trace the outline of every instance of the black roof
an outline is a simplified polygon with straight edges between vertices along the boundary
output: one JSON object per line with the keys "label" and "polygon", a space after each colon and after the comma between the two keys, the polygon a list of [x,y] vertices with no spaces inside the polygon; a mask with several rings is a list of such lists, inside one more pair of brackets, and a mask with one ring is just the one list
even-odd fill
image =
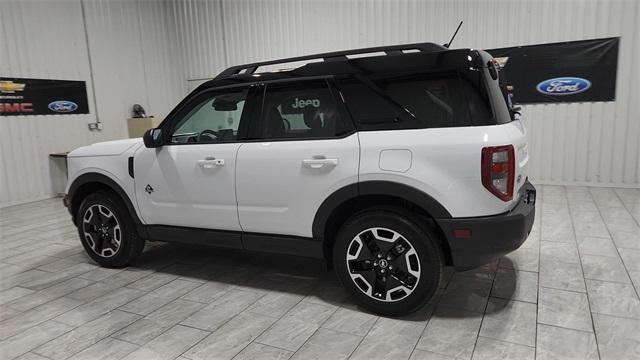
{"label": "black roof", "polygon": [[[242,83],[251,83],[294,78],[359,73],[385,72],[417,69],[436,69],[466,67],[470,66],[468,56],[472,50],[468,49],[461,49],[451,50],[441,45],[427,42],[401,45],[373,47],[308,55],[246,64],[229,67],[218,75],[214,79],[202,84],[200,88],[220,87]],[[259,67],[305,61],[312,61],[300,66],[289,70],[273,72],[256,72]],[[372,54],[370,53],[385,53],[359,57],[347,57],[351,55]]]}

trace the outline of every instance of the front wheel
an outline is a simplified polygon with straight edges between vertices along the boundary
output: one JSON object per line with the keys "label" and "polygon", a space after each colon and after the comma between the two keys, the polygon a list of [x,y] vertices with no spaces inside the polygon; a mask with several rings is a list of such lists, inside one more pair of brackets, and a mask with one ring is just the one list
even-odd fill
{"label": "front wheel", "polygon": [[76,222],[81,242],[88,255],[101,266],[110,267],[120,267],[126,265],[141,253],[144,246],[144,240],[139,237],[132,219],[121,199],[115,193],[108,191],[98,191],[87,196],[80,206]]}
{"label": "front wheel", "polygon": [[399,316],[413,312],[428,302],[434,295],[439,285],[443,267],[443,258],[434,233],[425,226],[419,226],[412,216],[399,209],[380,209],[364,211],[353,216],[340,230],[336,239],[333,254],[333,261],[336,272],[343,285],[362,306],[376,313],[392,316]]}

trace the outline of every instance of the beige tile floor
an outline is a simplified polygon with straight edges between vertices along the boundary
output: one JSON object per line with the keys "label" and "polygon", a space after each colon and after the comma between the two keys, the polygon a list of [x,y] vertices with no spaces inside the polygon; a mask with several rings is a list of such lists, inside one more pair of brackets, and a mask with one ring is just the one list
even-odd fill
{"label": "beige tile floor", "polygon": [[537,220],[533,232],[521,249],[476,271],[455,274],[449,270],[436,300],[420,311],[402,319],[379,318],[356,307],[339,286],[333,274],[325,271],[322,263],[299,258],[153,243],[133,266],[116,270],[97,267],[85,254],[59,198],[0,210],[0,359],[44,359],[282,359],[341,358],[364,359],[534,359],[566,358],[589,359],[640,359],[640,189],[628,189],[540,186]]}

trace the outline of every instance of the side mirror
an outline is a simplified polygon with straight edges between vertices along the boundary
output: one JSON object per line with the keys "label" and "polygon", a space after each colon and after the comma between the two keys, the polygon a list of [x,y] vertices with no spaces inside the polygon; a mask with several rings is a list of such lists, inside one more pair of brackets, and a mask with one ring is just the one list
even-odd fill
{"label": "side mirror", "polygon": [[153,128],[146,131],[143,136],[143,140],[145,147],[150,148],[155,148],[159,147],[163,145],[162,140],[162,136],[161,129],[159,128]]}

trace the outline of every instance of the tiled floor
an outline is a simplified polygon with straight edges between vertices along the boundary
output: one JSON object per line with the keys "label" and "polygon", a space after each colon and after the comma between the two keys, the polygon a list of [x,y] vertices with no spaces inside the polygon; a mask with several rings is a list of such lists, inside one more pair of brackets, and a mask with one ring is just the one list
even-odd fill
{"label": "tiled floor", "polygon": [[521,249],[474,272],[448,274],[435,302],[406,319],[381,318],[358,309],[345,295],[332,273],[325,271],[322,263],[303,259],[162,244],[151,245],[133,267],[118,270],[99,268],[87,258],[59,198],[0,210],[0,358],[5,359],[192,359],[308,359],[312,358],[393,359],[534,359],[567,358],[590,359],[640,359],[640,190],[540,186],[537,222],[531,235]]}

